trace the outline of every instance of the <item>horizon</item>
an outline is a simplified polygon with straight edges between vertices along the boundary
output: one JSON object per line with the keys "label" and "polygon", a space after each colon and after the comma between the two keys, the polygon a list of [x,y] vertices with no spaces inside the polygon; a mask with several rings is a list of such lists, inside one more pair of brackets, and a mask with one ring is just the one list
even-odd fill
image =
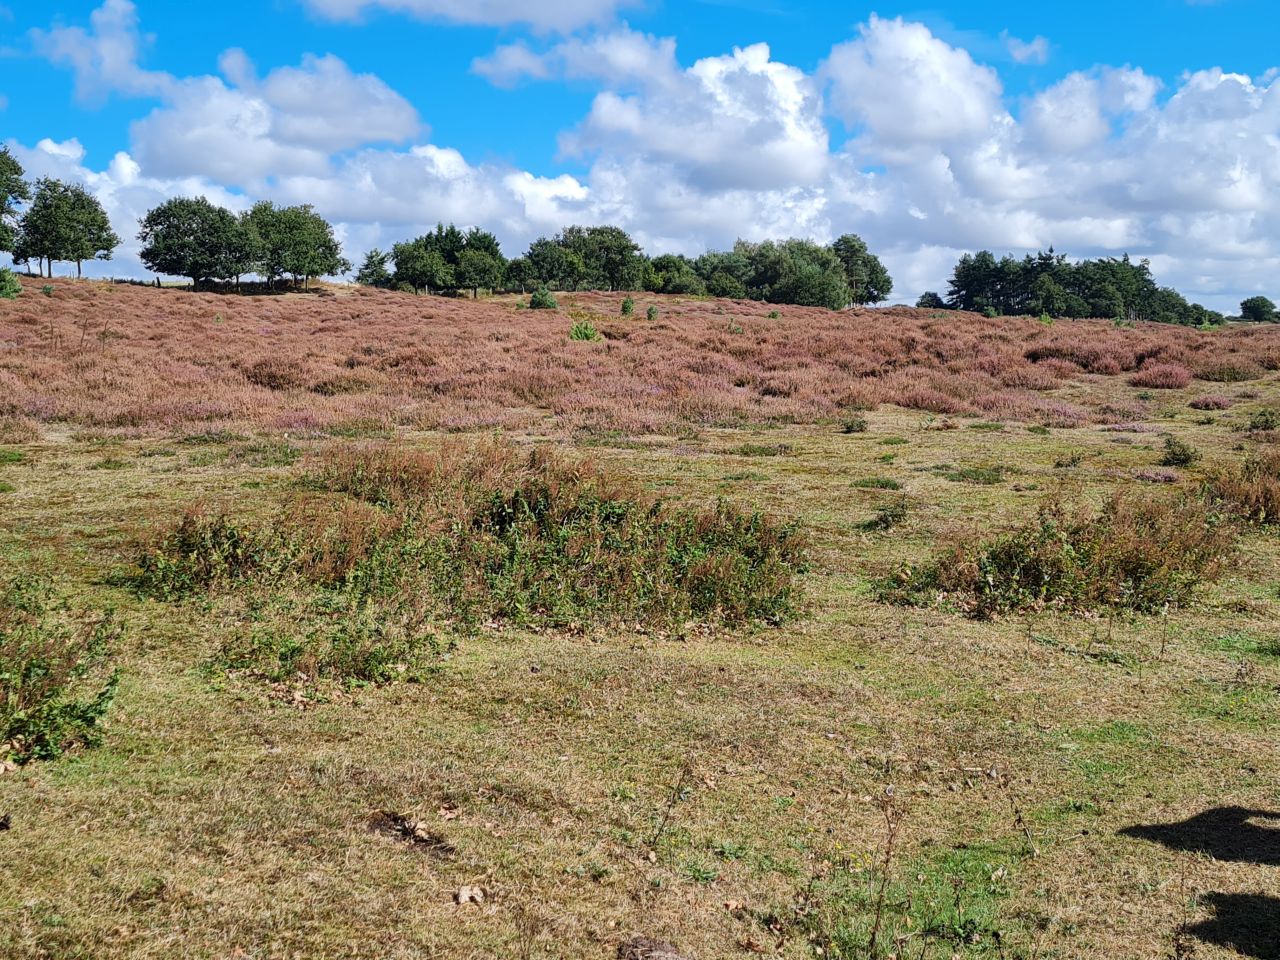
{"label": "horizon", "polygon": [[981,249],[1018,257],[1052,247],[1075,259],[1123,255],[1150,260],[1157,280],[1214,309],[1233,314],[1246,296],[1274,294],[1280,254],[1280,71],[1263,46],[1240,45],[1240,36],[1265,36],[1280,16],[1256,0],[1164,0],[1106,16],[1114,28],[1098,38],[1092,4],[1051,11],[945,3],[925,12],[902,6],[707,2],[675,5],[583,0],[530,13],[496,0],[463,7],[440,0],[281,0],[265,10],[234,3],[216,18],[131,0],[0,8],[0,114],[7,144],[32,177],[52,176],[85,184],[103,203],[124,243],[113,261],[87,265],[88,276],[151,277],[137,259],[136,221],[150,207],[172,196],[203,195],[238,212],[259,199],[312,204],[336,226],[349,260],[445,222],[493,230],[508,256],[570,224],[616,223],[653,255],[728,248],[734,241],[862,235],[896,278],[892,303],[912,302],[924,290],[942,291],[959,255]]}

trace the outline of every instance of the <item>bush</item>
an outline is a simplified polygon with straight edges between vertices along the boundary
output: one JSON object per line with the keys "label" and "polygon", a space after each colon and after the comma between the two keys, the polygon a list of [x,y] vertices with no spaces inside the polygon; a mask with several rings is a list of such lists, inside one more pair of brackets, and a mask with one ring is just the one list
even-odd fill
{"label": "bush", "polygon": [[1191,444],[1171,435],[1165,438],[1164,452],[1159,465],[1167,467],[1188,467],[1193,465],[1201,459],[1201,455]]}
{"label": "bush", "polygon": [[554,310],[558,308],[558,303],[554,297],[547,288],[543,287],[536,290],[532,295],[529,304],[529,309],[545,309]]}
{"label": "bush", "polygon": [[575,341],[587,341],[594,342],[602,339],[601,335],[598,330],[590,320],[575,320],[569,329],[569,339]]}
{"label": "bush", "polygon": [[842,433],[849,434],[863,433],[867,431],[869,425],[867,419],[861,415],[851,414],[846,416],[842,422]]}
{"label": "bush", "polygon": [[1217,411],[1229,409],[1235,402],[1225,396],[1217,395],[1206,395],[1192,400],[1189,404],[1190,408],[1203,411]]}
{"label": "bush", "polygon": [[0,581],[0,761],[23,763],[33,760],[52,759],[77,746],[91,746],[100,738],[98,725],[113,697],[119,676],[104,669],[121,632],[110,612],[94,620],[77,616],[56,599],[49,581],[28,576]]}
{"label": "bush", "polygon": [[1280,451],[1271,450],[1251,457],[1238,465],[1214,470],[1206,480],[1206,492],[1214,502],[1236,513],[1249,522],[1267,525],[1280,525]]}
{"label": "bush", "polygon": [[882,477],[872,477],[856,480],[851,484],[854,488],[861,489],[889,490],[894,491],[900,490],[901,486],[899,482],[890,478]]}
{"label": "bush", "polygon": [[656,321],[659,315],[659,312],[656,306],[651,305],[647,308],[646,315],[647,320],[651,322]]}
{"label": "bush", "polygon": [[1251,361],[1237,360],[1226,360],[1207,364],[1197,369],[1195,375],[1197,379],[1211,382],[1230,383],[1244,382],[1258,379],[1264,375],[1263,368]]}
{"label": "bush", "polygon": [[23,289],[18,277],[9,268],[0,268],[0,299],[16,299],[21,293]]}
{"label": "bush", "polygon": [[1252,412],[1247,428],[1248,432],[1268,432],[1280,430],[1280,412],[1270,408]]}
{"label": "bush", "polygon": [[[329,607],[392,620],[385,635],[369,625],[338,628],[321,617],[317,628],[290,632],[272,626],[237,644],[239,658],[270,661],[282,675],[302,662],[319,674],[352,676],[351,662],[402,662],[414,645],[434,636],[433,619],[464,630],[494,620],[539,627],[571,628],[640,623],[664,630],[692,621],[707,623],[781,622],[794,614],[800,597],[796,577],[805,566],[805,540],[794,527],[722,504],[710,511],[669,506],[594,466],[495,441],[425,453],[375,446],[332,453],[310,480],[311,489],[271,522],[249,530],[216,516],[190,515],[151,543],[140,560],[139,586],[158,596],[175,599],[198,588],[253,585],[320,596]],[[357,679],[385,680],[385,670],[365,665],[355,673]]]}
{"label": "bush", "polygon": [[1155,389],[1179,389],[1184,388],[1190,384],[1192,377],[1191,372],[1185,367],[1179,364],[1168,363],[1145,366],[1128,380],[1131,386]]}
{"label": "bush", "polygon": [[890,530],[900,525],[907,520],[909,513],[908,503],[905,497],[897,500],[878,510],[874,516],[860,525],[862,529],[870,532]]}
{"label": "bush", "polygon": [[628,296],[623,301],[621,307],[621,315],[627,317],[634,315],[635,304],[633,298]]}
{"label": "bush", "polygon": [[991,541],[962,537],[945,547],[933,562],[918,569],[905,568],[881,591],[884,599],[918,603],[939,597],[950,598],[970,615],[982,620],[1006,613],[1053,606],[1076,611],[1106,607],[1152,613],[1189,602],[1197,585],[1215,580],[1234,551],[1234,529],[1201,499],[1184,497],[1165,499],[1116,495],[1100,511],[1047,504],[1035,520]]}

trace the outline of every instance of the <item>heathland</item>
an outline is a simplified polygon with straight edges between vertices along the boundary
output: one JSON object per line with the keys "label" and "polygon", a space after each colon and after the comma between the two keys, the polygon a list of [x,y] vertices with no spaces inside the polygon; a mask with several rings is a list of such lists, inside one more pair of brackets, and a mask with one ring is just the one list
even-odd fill
{"label": "heathland", "polygon": [[469,300],[334,286],[304,295],[237,296],[53,280],[0,303],[0,865],[0,955],[7,957],[613,957],[637,936],[671,942],[686,957],[1274,957],[1280,922],[1280,590],[1280,329],[1233,324],[1213,329],[896,308],[844,311],[660,294],[556,293],[556,309],[527,310],[527,296]]}

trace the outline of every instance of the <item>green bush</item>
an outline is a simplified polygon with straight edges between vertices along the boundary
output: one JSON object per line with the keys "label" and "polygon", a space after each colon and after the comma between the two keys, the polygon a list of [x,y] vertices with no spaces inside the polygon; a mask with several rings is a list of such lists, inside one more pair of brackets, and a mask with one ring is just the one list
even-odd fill
{"label": "green bush", "polygon": [[1167,467],[1188,467],[1193,465],[1201,459],[1201,455],[1191,444],[1171,435],[1165,438],[1164,449],[1160,464]]}
{"label": "green bush", "polygon": [[621,307],[621,315],[628,317],[634,315],[635,304],[633,298],[628,296],[623,301]]}
{"label": "green bush", "polygon": [[1079,610],[1109,607],[1150,613],[1188,602],[1198,584],[1215,580],[1235,550],[1235,528],[1199,498],[1162,499],[1117,495],[1098,512],[1083,507],[1045,506],[1035,520],[991,540],[961,537],[945,547],[934,561],[919,568],[904,567],[882,590],[883,599],[918,603],[946,596],[975,618],[986,619],[1000,614],[1050,606]]}
{"label": "green bush", "polygon": [[592,322],[584,319],[574,321],[569,330],[569,339],[575,341],[585,341],[592,342],[602,340],[601,334]]}
{"label": "green bush", "polygon": [[860,525],[862,529],[868,531],[887,531],[900,525],[908,519],[909,509],[907,499],[903,497],[879,509],[873,517]]}
{"label": "green bush", "polygon": [[529,309],[543,309],[554,310],[558,308],[558,303],[554,297],[547,288],[543,287],[534,291],[531,297],[529,304]]}
{"label": "green bush", "polygon": [[651,322],[656,320],[659,316],[659,312],[656,306],[650,305],[647,309],[646,314],[647,320]]}
{"label": "green bush", "polygon": [[22,293],[23,288],[17,276],[9,268],[0,268],[0,298],[14,300]]}
{"label": "green bush", "polygon": [[137,583],[146,592],[166,600],[220,588],[236,595],[292,596],[308,615],[300,617],[267,617],[224,650],[223,662],[274,677],[299,672],[315,677],[378,682],[415,670],[438,644],[437,636],[497,620],[531,626],[573,629],[625,624],[675,630],[690,621],[712,623],[781,622],[797,612],[806,547],[798,529],[721,503],[712,511],[671,506],[588,464],[576,463],[494,441],[416,453],[377,445],[332,453],[282,515],[255,527],[242,526],[217,515],[189,514],[143,549]]}
{"label": "green bush", "polygon": [[105,667],[122,632],[110,611],[95,619],[77,615],[55,597],[50,581],[35,576],[24,576],[0,581],[0,760],[20,763],[57,757],[73,747],[94,745],[99,739],[99,722],[108,709],[117,686],[118,675]]}
{"label": "green bush", "polygon": [[882,477],[871,477],[853,481],[852,486],[859,489],[867,489],[896,491],[901,489],[901,484],[897,481],[890,478]]}
{"label": "green bush", "polygon": [[852,434],[863,433],[867,431],[869,425],[867,419],[861,415],[851,414],[846,416],[842,422],[842,432],[846,434]]}

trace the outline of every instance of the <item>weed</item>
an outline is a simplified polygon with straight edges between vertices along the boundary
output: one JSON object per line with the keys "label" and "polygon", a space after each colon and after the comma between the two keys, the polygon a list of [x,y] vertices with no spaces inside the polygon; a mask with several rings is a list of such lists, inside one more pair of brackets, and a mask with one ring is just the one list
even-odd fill
{"label": "weed", "polygon": [[1239,515],[1249,522],[1266,525],[1280,524],[1280,451],[1270,450],[1251,456],[1238,465],[1218,468],[1212,471],[1206,480],[1206,492],[1212,500]]}
{"label": "weed", "polygon": [[25,460],[25,456],[22,451],[0,448],[0,465],[11,465],[21,463]]}
{"label": "weed", "polygon": [[869,478],[863,478],[853,481],[851,486],[860,489],[867,489],[897,491],[901,489],[901,485],[898,481],[885,477],[871,477]]}
{"label": "weed", "polygon": [[1246,429],[1250,432],[1268,432],[1280,430],[1280,411],[1269,408],[1252,413]]}
{"label": "weed", "polygon": [[1033,424],[1026,428],[1027,432],[1034,435],[1043,436],[1047,436],[1051,434],[1051,432],[1049,428],[1043,425],[1037,424]]}
{"label": "weed", "polygon": [[99,723],[111,703],[119,678],[105,667],[122,632],[110,611],[96,618],[76,614],[57,598],[49,581],[32,575],[0,581],[0,761],[23,763],[33,760],[52,759],[77,746],[93,745],[99,738]]}
{"label": "weed", "polygon": [[860,525],[861,529],[870,532],[883,532],[899,526],[907,520],[909,513],[908,503],[905,497],[897,500],[879,509],[873,517]]}
{"label": "weed", "polygon": [[1002,466],[967,466],[943,471],[942,475],[945,479],[955,482],[962,482],[980,485],[996,485],[1005,481],[1007,469]]}
{"label": "weed", "polygon": [[743,443],[729,452],[739,456],[750,457],[774,457],[789,456],[794,452],[794,448],[788,443],[771,444]]}
{"label": "weed", "polygon": [[767,315],[768,319],[776,320],[781,318],[781,314],[777,309],[769,311]]}
{"label": "weed", "polygon": [[48,297],[52,297],[54,290],[53,285],[46,284],[41,287],[41,292],[44,296]]}
{"label": "weed", "polygon": [[910,441],[906,438],[895,436],[891,436],[883,438],[879,441],[881,445],[890,446],[907,445]]}
{"label": "weed", "polygon": [[843,434],[854,434],[867,432],[868,426],[868,422],[866,418],[857,414],[851,414],[844,418],[841,425]]}
{"label": "weed", "polygon": [[1005,428],[1005,424],[997,422],[981,421],[967,424],[967,428],[974,430],[988,432],[1002,432]]}
{"label": "weed", "polygon": [[1170,435],[1165,438],[1164,451],[1160,462],[1160,466],[1173,467],[1188,467],[1193,465],[1201,459],[1201,454],[1190,444],[1176,436]]}
{"label": "weed", "polygon": [[969,615],[984,619],[1008,612],[1054,606],[1071,609],[1116,608],[1153,613],[1188,602],[1199,584],[1216,580],[1235,548],[1234,529],[1199,499],[1184,497],[1170,499],[1138,498],[1121,494],[1112,497],[1100,511],[1047,504],[1035,521],[993,540],[958,539],[943,550],[936,561],[918,569],[904,568],[881,592],[884,599],[917,602],[948,595]]}
{"label": "weed", "polygon": [[0,493],[9,493],[14,492],[17,488],[12,484],[6,481],[0,480]]}
{"label": "weed", "polygon": [[1084,452],[1076,450],[1060,456],[1055,459],[1054,466],[1057,469],[1068,469],[1080,466],[1084,459]]}

